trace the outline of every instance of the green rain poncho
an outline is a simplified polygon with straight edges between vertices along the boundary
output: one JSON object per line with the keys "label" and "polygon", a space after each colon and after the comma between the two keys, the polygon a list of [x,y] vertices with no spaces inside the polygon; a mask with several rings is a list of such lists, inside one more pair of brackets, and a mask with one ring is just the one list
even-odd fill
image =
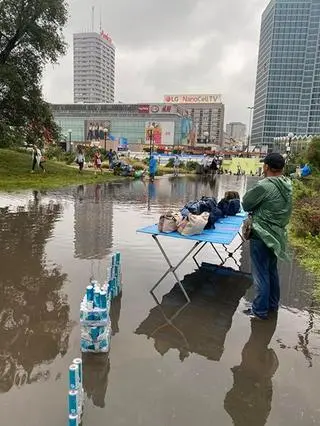
{"label": "green rain poncho", "polygon": [[281,259],[287,258],[286,253],[287,238],[286,227],[289,222],[292,210],[292,185],[290,179],[281,176],[279,177],[272,177],[266,178],[261,181],[253,188],[247,192],[243,199],[243,207],[245,211],[253,213],[253,237],[258,237],[270,248],[274,251],[277,256]]}

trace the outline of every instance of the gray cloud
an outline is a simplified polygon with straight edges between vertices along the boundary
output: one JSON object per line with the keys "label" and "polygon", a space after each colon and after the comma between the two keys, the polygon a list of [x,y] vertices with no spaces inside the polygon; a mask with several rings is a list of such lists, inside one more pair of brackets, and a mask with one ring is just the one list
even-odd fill
{"label": "gray cloud", "polygon": [[247,106],[253,102],[260,22],[261,14],[268,0],[224,0],[220,2],[209,0],[137,0],[70,0],[70,18],[66,33],[67,40],[70,44],[68,55],[61,59],[59,66],[47,68],[44,78],[44,92],[47,99],[52,102],[72,102],[72,33],[89,30],[91,23],[91,5],[95,6],[95,23],[98,30],[100,10],[104,30],[112,36],[117,48],[117,80],[116,99],[125,102],[161,101],[165,93],[189,93],[193,92],[206,93],[222,93],[226,106],[226,120],[248,121]]}

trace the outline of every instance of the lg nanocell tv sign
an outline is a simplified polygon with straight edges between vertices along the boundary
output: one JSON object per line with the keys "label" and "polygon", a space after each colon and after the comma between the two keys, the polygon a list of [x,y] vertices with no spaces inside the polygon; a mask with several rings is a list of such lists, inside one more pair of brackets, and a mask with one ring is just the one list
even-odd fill
{"label": "lg nanocell tv sign", "polygon": [[181,104],[204,104],[221,103],[222,101],[222,95],[218,94],[207,94],[203,95],[167,95],[163,98],[165,103]]}

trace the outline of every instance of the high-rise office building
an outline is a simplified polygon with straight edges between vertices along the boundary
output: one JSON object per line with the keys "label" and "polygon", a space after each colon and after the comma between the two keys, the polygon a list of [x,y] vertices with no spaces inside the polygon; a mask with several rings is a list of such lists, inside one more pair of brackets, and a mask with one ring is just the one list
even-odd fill
{"label": "high-rise office building", "polygon": [[84,33],[74,34],[74,103],[114,103],[115,81],[115,47],[110,37],[102,31],[100,34],[92,32],[90,33]]}
{"label": "high-rise office building", "polygon": [[235,141],[245,143],[246,139],[246,126],[244,123],[238,122],[231,122],[226,125],[226,131],[227,135]]}
{"label": "high-rise office building", "polygon": [[251,141],[252,145],[265,145],[272,146],[275,137],[286,136],[290,132],[301,135],[320,134],[320,41],[320,0],[271,0],[262,16],[259,54],[256,86],[254,115]]}
{"label": "high-rise office building", "polygon": [[201,95],[166,95],[163,102],[167,103],[181,105],[183,109],[187,112],[193,123],[196,134],[196,142],[199,144],[217,145],[222,146],[224,138],[224,117],[225,107],[222,101],[222,96],[220,95],[209,94]]}

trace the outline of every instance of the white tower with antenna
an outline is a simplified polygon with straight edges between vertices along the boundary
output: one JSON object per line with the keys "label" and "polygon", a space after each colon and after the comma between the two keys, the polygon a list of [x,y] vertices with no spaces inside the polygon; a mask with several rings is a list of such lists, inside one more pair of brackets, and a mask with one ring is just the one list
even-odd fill
{"label": "white tower with antenna", "polygon": [[100,32],[95,32],[95,6],[92,6],[91,13],[91,31],[83,33],[74,34],[73,40],[74,46],[74,103],[114,103],[115,85],[115,47],[111,38],[102,28],[102,15],[100,9]]}

